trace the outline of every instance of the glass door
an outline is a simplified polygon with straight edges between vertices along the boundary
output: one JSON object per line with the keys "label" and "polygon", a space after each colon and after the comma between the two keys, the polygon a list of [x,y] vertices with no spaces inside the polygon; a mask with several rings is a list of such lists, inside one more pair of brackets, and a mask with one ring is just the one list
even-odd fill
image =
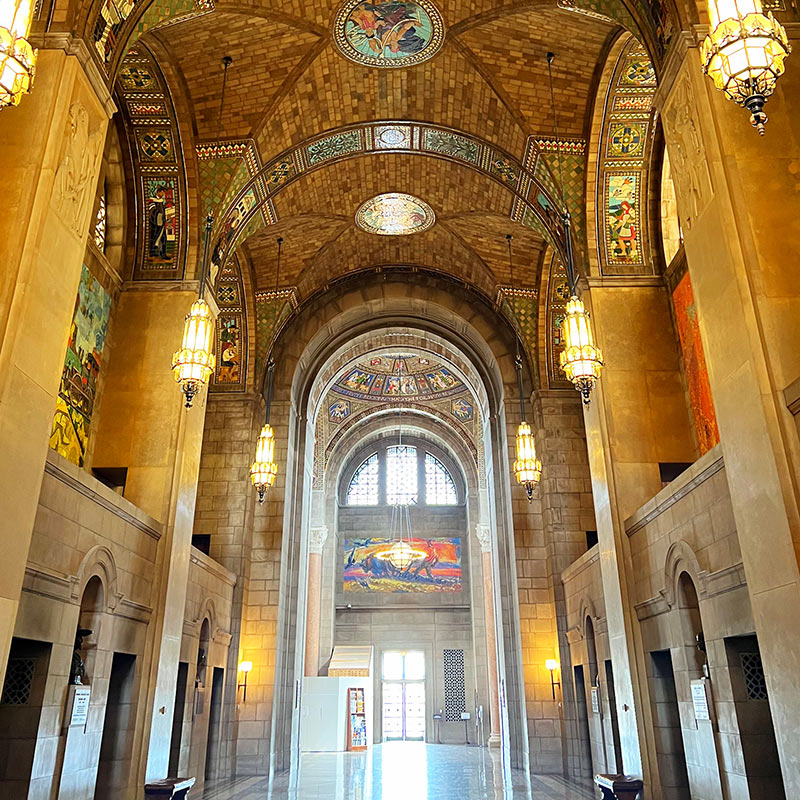
{"label": "glass door", "polygon": [[382,737],[384,741],[412,740],[425,741],[425,672],[424,653],[417,651],[388,651],[383,654],[382,677]]}

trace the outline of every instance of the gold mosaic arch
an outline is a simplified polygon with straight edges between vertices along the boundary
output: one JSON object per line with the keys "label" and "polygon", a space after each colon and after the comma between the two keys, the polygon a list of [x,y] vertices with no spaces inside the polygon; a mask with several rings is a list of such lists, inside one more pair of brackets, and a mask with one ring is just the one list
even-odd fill
{"label": "gold mosaic arch", "polygon": [[318,136],[279,155],[246,183],[220,216],[226,232],[214,242],[212,263],[218,268],[229,254],[245,239],[244,234],[251,220],[260,209],[262,203],[256,203],[242,217],[239,205],[258,181],[263,181],[270,199],[291,183],[325,166],[342,160],[383,153],[399,153],[437,158],[466,166],[485,175],[507,189],[513,200],[511,209],[521,207],[527,209],[525,224],[535,229],[559,252],[564,252],[563,231],[554,210],[560,207],[553,193],[554,180],[550,167],[535,146],[527,155],[525,164],[500,148],[478,137],[446,127],[406,121],[378,121],[364,125],[346,126]]}

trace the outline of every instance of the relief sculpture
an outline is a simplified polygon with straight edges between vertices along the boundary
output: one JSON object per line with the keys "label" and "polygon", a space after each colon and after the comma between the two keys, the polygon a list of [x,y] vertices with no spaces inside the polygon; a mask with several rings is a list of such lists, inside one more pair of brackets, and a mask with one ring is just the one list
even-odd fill
{"label": "relief sculpture", "polygon": [[102,135],[100,130],[90,133],[88,112],[81,103],[77,102],[70,107],[69,113],[70,121],[66,151],[56,172],[54,190],[56,211],[72,231],[80,235],[88,230],[86,219],[87,206],[93,190]]}
{"label": "relief sculpture", "polygon": [[665,123],[668,135],[667,143],[673,167],[673,173],[681,220],[686,229],[690,230],[694,221],[704,209],[712,196],[712,184],[702,137],[695,120],[696,111],[690,75],[685,72],[678,83],[665,114]]}

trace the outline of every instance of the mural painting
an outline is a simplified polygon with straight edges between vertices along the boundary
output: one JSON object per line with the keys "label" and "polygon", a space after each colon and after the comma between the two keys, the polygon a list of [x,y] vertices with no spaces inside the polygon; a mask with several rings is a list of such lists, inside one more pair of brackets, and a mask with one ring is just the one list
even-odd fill
{"label": "mural painting", "polygon": [[218,329],[219,333],[218,368],[215,378],[215,382],[220,384],[239,383],[241,379],[241,359],[242,348],[240,320],[239,315],[224,315],[220,314]]}
{"label": "mural painting", "polygon": [[399,193],[390,193],[376,196],[362,204],[356,214],[356,223],[363,231],[380,235],[406,235],[424,231],[430,228],[435,222],[434,212],[428,204],[410,195]]}
{"label": "mural painting", "polygon": [[436,540],[414,539],[408,540],[414,549],[425,553],[403,570],[398,570],[387,559],[378,557],[380,553],[386,551],[393,543],[392,539],[383,538],[344,539],[344,591],[366,593],[378,592],[407,593],[462,592],[461,539],[457,537]]}
{"label": "mural painting", "polygon": [[82,271],[73,319],[71,326],[49,446],[78,466],[83,466],[85,458],[102,353],[105,342],[111,304],[110,297],[84,264]]}
{"label": "mural painting", "polygon": [[351,413],[350,401],[341,399],[332,403],[329,407],[329,420],[333,423],[339,423],[345,420]]}
{"label": "mural painting", "polygon": [[607,231],[608,261],[612,263],[625,263],[636,264],[641,263],[642,255],[639,237],[638,204],[638,175],[630,173],[613,173],[606,176],[607,218]]}
{"label": "mural painting", "polygon": [[690,276],[687,272],[673,291],[673,301],[679,337],[683,356],[692,412],[701,456],[719,442],[719,434],[701,338]]}
{"label": "mural painting", "polygon": [[462,398],[457,398],[451,401],[451,412],[455,418],[462,422],[468,422],[472,420],[473,414],[473,409],[472,405]]}
{"label": "mural painting", "polygon": [[372,377],[371,375],[358,369],[354,369],[346,376],[342,382],[345,387],[356,392],[366,393],[369,389]]}
{"label": "mural painting", "polygon": [[146,269],[170,269],[175,267],[177,255],[177,227],[178,221],[177,204],[178,192],[175,178],[170,177],[144,178],[144,191],[147,208],[145,220],[145,249],[144,260]]}
{"label": "mural painting", "polygon": [[211,257],[212,271],[212,280],[215,279],[223,258],[224,254],[235,237],[241,225],[247,217],[252,208],[256,205],[257,199],[255,192],[251,187],[237,203],[231,213],[223,223]]}
{"label": "mural painting", "polygon": [[340,9],[335,22],[334,35],[337,46],[344,56],[356,62],[378,67],[403,67],[429,59],[436,53],[443,41],[443,26],[440,14],[429,0],[351,0]]}

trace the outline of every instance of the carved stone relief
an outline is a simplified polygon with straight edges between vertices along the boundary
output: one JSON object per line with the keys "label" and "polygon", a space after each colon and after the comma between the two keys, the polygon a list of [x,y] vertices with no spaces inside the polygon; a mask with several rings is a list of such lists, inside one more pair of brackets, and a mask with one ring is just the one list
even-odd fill
{"label": "carved stone relief", "polygon": [[92,199],[102,142],[102,132],[98,130],[91,133],[89,127],[89,115],[85,107],[78,101],[71,106],[69,112],[70,121],[65,153],[57,169],[55,177],[54,198],[56,211],[68,227],[79,236],[88,232],[87,216],[89,203]]}
{"label": "carved stone relief", "polygon": [[686,230],[690,230],[694,222],[707,206],[713,194],[713,188],[704,143],[696,120],[698,111],[689,71],[684,68],[666,105],[664,116],[666,135],[681,222]]}

